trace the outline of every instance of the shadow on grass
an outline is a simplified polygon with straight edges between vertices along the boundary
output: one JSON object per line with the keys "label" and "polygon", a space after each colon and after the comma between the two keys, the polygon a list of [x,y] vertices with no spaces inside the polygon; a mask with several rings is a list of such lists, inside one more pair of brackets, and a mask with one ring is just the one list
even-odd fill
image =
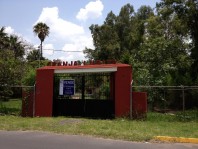
{"label": "shadow on grass", "polygon": [[21,114],[21,110],[20,110],[17,108],[9,108],[4,106],[0,106],[0,115],[12,115],[19,116]]}
{"label": "shadow on grass", "polygon": [[13,100],[4,101],[0,101],[0,115],[11,115],[20,116],[21,112],[21,102],[23,102],[19,99],[11,99]]}

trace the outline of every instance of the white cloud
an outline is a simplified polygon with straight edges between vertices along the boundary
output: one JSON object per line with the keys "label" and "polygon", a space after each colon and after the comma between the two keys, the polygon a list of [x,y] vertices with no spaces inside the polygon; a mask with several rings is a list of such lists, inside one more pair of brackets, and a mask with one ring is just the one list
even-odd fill
{"label": "white cloud", "polygon": [[104,8],[103,3],[99,0],[94,1],[96,2],[90,2],[84,7],[86,8],[81,8],[77,15],[76,16],[77,19],[80,20],[85,21],[90,18],[93,19],[100,18],[98,17],[102,16],[102,12]]}
{"label": "white cloud", "polygon": [[13,28],[9,26],[8,26],[6,27],[5,28],[5,34],[6,32],[9,36],[10,35],[15,33]]}
{"label": "white cloud", "polygon": [[48,55],[53,55],[54,51],[54,47],[53,44],[44,44],[43,49],[44,56],[45,54]]}
{"label": "white cloud", "polygon": [[[20,33],[15,32],[15,30],[10,26],[6,26],[5,29],[5,33],[6,33],[10,36],[11,35],[15,35],[21,38],[22,38],[22,36]],[[20,39],[22,40],[24,39]]]}
{"label": "white cloud", "polygon": [[30,43],[30,40],[19,33],[15,32],[15,30],[10,26],[6,26],[5,29],[5,33],[9,34],[8,35],[8,36],[13,35],[18,37],[18,40],[23,42],[24,43]]}
{"label": "white cloud", "polygon": [[[81,36],[79,37],[71,40],[73,40],[73,41],[69,43],[66,43],[63,48],[62,50],[68,53],[66,55],[65,57],[61,56],[60,59],[63,59],[68,61],[77,60],[82,60],[86,59],[84,57],[83,50],[86,48],[84,47],[93,48],[93,45],[92,38],[88,36]],[[74,51],[72,52],[67,52],[69,51]]]}
{"label": "white cloud", "polygon": [[93,38],[85,36],[81,36],[72,40],[74,41],[70,43],[64,45],[63,50],[64,51],[80,51],[84,50],[85,47],[93,48],[92,39]]}
{"label": "white cloud", "polygon": [[83,27],[68,21],[63,19],[59,17],[59,11],[57,7],[53,7],[51,8],[43,8],[42,12],[39,18],[36,22],[35,24],[39,22],[45,22],[50,28],[50,35],[53,34],[55,38],[56,37],[64,39],[70,37],[68,36],[80,35],[84,33],[84,31]]}
{"label": "white cloud", "polygon": [[[44,42],[43,52],[45,57],[46,57],[52,60],[54,59],[58,59],[70,61],[81,60],[85,60],[85,58],[83,52],[66,52],[69,51],[81,51],[85,49],[85,47],[92,48],[93,48],[93,44],[91,35],[90,33],[86,33],[84,28],[80,25],[74,23],[61,18],[59,15],[59,10],[56,6],[51,8],[43,8],[43,9],[38,19],[34,25],[39,22],[43,22],[47,24],[50,28],[50,33],[49,35]],[[54,49],[54,51],[50,50],[44,50],[47,49]],[[60,49],[61,50],[63,51],[61,53]],[[50,44],[48,43],[46,42],[50,42]]]}

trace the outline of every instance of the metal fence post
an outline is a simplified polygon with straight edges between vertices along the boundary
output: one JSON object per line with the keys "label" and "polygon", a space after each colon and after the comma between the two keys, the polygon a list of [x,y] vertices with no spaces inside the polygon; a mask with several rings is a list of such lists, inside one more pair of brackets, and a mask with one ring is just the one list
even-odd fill
{"label": "metal fence post", "polygon": [[35,104],[36,92],[36,82],[33,87],[34,91],[33,104],[33,118],[35,115]]}
{"label": "metal fence post", "polygon": [[182,86],[182,95],[183,107],[182,106],[183,110],[183,116],[185,116],[185,97],[184,86],[182,84],[181,88]]}
{"label": "metal fence post", "polygon": [[132,119],[132,86],[133,80],[131,81],[130,90],[130,119]]}

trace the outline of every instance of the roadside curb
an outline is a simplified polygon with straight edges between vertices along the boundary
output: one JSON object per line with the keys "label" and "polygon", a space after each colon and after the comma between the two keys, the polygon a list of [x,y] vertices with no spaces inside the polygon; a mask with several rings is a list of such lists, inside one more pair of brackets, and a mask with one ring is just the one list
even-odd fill
{"label": "roadside curb", "polygon": [[154,137],[154,140],[159,141],[168,142],[183,143],[191,143],[198,144],[198,138],[191,138],[177,137],[162,136],[158,136]]}

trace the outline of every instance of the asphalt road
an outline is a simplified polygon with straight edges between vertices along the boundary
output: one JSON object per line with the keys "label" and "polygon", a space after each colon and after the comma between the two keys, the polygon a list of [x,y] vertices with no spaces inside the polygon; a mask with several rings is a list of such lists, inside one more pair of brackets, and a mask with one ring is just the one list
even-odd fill
{"label": "asphalt road", "polygon": [[85,136],[67,135],[63,135],[48,133],[40,132],[18,131],[0,131],[0,149],[160,149],[198,149],[198,144],[190,144],[164,143],[141,143],[124,141],[120,141],[108,139],[104,139]]}

